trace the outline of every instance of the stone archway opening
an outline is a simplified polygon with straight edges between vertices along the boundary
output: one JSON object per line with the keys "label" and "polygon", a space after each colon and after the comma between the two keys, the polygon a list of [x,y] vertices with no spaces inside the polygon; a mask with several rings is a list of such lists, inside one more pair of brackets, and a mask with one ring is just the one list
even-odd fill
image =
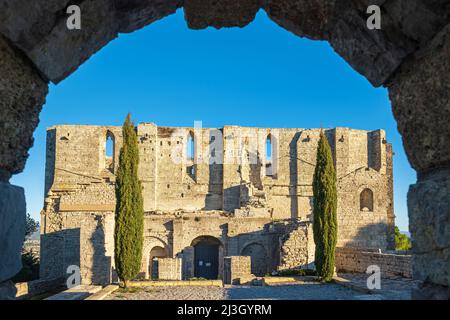
{"label": "stone archway opening", "polygon": [[149,268],[148,272],[150,280],[158,280],[159,276],[159,267],[158,260],[162,258],[167,258],[168,256],[167,252],[164,248],[159,246],[154,246],[151,250],[149,254]]}
{"label": "stone archway opening", "polygon": [[247,256],[251,257],[251,273],[257,276],[262,277],[266,275],[268,271],[268,259],[267,252],[265,248],[262,244],[258,243],[251,243],[244,247],[241,253],[241,256]]}
{"label": "stone archway opening", "polygon": [[221,267],[221,261],[223,258],[222,250],[223,248],[222,243],[217,238],[210,236],[202,236],[197,238],[193,241],[191,246],[194,247],[194,272],[195,278],[201,278],[211,280],[215,280],[219,279],[219,274]]}
{"label": "stone archway opening", "polygon": [[[140,1],[120,0],[100,4],[92,1],[79,2],[84,22],[82,29],[74,32],[67,29],[65,12],[67,8],[66,2],[51,1],[51,5],[12,0],[6,0],[0,6],[0,116],[1,121],[0,148],[0,211],[4,222],[0,228],[0,241],[7,248],[0,253],[0,261],[6,261],[0,268],[0,283],[8,279],[20,270],[20,249],[23,239],[26,209],[23,189],[8,184],[11,176],[22,171],[33,142],[33,133],[39,121],[39,114],[45,101],[49,82],[58,83],[71,74],[92,55],[122,33],[133,32],[184,7],[187,24],[191,29],[233,27],[243,27],[250,23],[261,8],[272,20],[285,29],[299,36],[328,41],[339,55],[375,86],[386,86],[389,90],[392,106],[409,160],[418,173],[418,182],[410,188],[408,199],[411,234],[415,243],[413,265],[415,277],[424,283],[416,293],[418,298],[449,297],[448,291],[450,262],[445,252],[450,245],[448,232],[439,232],[441,227],[450,223],[450,206],[450,143],[448,145],[450,104],[448,85],[450,81],[450,62],[448,58],[450,50],[450,5],[448,1],[428,0],[410,0],[407,7],[396,1],[385,1],[381,6],[384,13],[381,30],[367,30],[365,18],[367,8],[364,2],[316,0],[229,0],[225,1],[199,0]],[[18,237],[10,237],[12,227]]]}

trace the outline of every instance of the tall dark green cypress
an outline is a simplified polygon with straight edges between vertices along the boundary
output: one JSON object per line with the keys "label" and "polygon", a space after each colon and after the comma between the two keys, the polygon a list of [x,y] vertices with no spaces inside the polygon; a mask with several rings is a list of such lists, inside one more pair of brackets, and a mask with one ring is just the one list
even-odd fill
{"label": "tall dark green cypress", "polygon": [[315,263],[318,275],[323,282],[330,282],[334,274],[335,264],[335,250],[337,239],[337,202],[336,173],[333,162],[331,148],[323,131],[320,133],[320,140],[318,145],[316,166],[313,180],[314,208],[314,220],[313,225],[314,239],[316,247],[315,252]]}
{"label": "tall dark green cypress", "polygon": [[137,136],[134,125],[131,121],[131,116],[129,113],[123,126],[123,144],[120,154],[119,165],[116,180],[116,197],[115,230],[114,236],[115,242],[115,265],[119,277],[126,287],[128,282],[136,278],[140,270],[142,257],[143,239],[144,212],[143,205],[142,187],[138,177],[139,153]]}

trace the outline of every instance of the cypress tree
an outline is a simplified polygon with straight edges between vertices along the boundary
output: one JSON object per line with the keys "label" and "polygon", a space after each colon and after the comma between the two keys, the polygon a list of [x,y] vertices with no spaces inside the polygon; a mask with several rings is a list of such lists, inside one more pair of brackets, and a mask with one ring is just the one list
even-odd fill
{"label": "cypress tree", "polygon": [[140,271],[142,255],[144,215],[142,189],[138,176],[139,154],[137,136],[134,125],[131,121],[131,116],[129,113],[123,126],[123,146],[120,152],[120,157],[116,180],[116,196],[115,229],[114,235],[115,245],[115,265],[119,277],[126,287],[128,281],[135,279]]}
{"label": "cypress tree", "polygon": [[314,241],[316,246],[315,253],[315,263],[318,275],[323,282],[330,282],[334,274],[335,264],[335,250],[337,239],[337,203],[336,174],[333,162],[331,148],[323,131],[320,133],[320,140],[318,145],[316,166],[313,181],[313,193],[314,197],[313,206],[313,211],[314,219],[313,223]]}

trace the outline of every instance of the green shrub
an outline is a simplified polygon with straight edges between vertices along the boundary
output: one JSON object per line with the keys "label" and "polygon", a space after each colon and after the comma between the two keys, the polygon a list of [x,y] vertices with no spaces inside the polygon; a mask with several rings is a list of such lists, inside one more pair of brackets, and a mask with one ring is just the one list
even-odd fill
{"label": "green shrub", "polygon": [[401,233],[398,227],[395,227],[395,238],[396,250],[399,251],[407,251],[411,250],[412,246],[411,241],[409,237]]}

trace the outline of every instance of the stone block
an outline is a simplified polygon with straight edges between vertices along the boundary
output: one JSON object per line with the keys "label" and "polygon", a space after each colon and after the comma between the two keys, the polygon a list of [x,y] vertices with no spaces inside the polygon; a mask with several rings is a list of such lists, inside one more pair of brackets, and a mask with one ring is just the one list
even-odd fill
{"label": "stone block", "polygon": [[25,196],[23,188],[11,185],[7,183],[0,183],[0,270],[0,282],[10,279],[22,269],[21,256],[22,248],[25,236],[26,208]]}

